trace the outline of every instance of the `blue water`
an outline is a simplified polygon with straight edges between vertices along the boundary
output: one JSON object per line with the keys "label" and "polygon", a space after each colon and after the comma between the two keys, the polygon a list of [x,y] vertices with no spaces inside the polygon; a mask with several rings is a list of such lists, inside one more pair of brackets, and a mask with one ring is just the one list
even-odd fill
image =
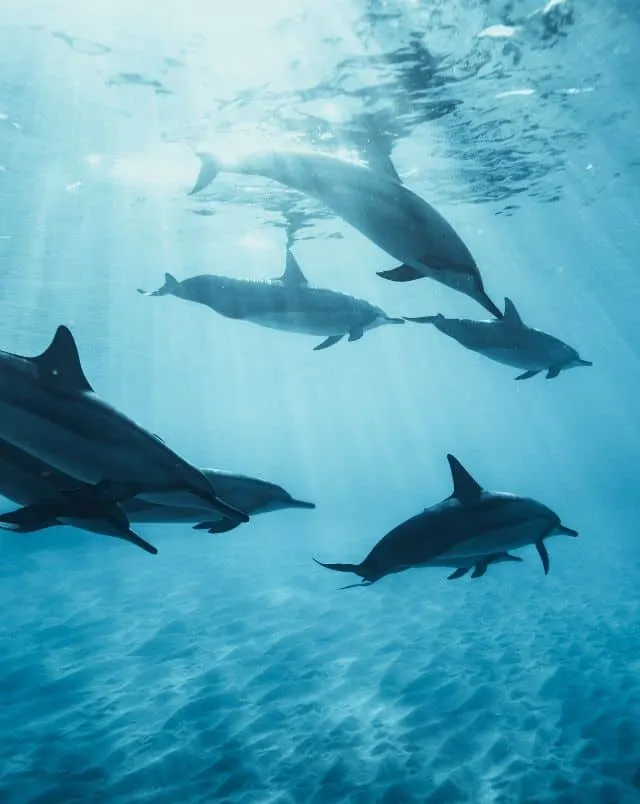
{"label": "blue water", "polygon": [[[182,2],[30,3],[4,0],[0,14],[0,182],[1,348],[28,356],[44,350],[59,323],[71,328],[94,390],[198,466],[218,467],[272,480],[318,509],[269,513],[228,534],[210,536],[181,525],[137,526],[160,550],[155,558],[119,541],[67,528],[0,537],[0,802],[132,802],[362,802],[632,804],[640,800],[640,676],[638,496],[640,330],[638,326],[640,13],[632,1],[454,0],[450,2]],[[393,315],[485,316],[475,302],[430,280],[398,286],[375,276],[396,262],[320,206],[264,180],[222,175],[202,198],[186,198],[198,168],[193,151],[204,142],[324,146],[353,153],[365,125],[389,146],[402,180],[445,214],[473,252],[492,298],[513,297],[525,322],[568,341],[594,366],[515,384],[516,371],[469,352],[428,326],[385,327],[317,353],[314,339],[229,320],[176,298],[146,299],[134,291],[161,285],[163,272],[265,278],[281,275],[287,232],[310,282],[367,299]],[[541,499],[581,536],[550,539],[551,571],[545,578],[533,547],[520,551],[525,563],[497,565],[480,580],[446,581],[446,569],[421,569],[390,576],[368,590],[336,591],[344,579],[311,561],[359,561],[391,527],[450,494],[447,452],[455,453],[483,485]]]}

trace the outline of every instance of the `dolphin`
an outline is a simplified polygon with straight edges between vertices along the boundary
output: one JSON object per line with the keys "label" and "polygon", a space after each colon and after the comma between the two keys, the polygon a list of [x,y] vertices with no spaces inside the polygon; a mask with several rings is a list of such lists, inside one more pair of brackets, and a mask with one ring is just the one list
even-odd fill
{"label": "dolphin", "polygon": [[472,477],[454,456],[449,453],[448,457],[453,483],[453,492],[449,497],[407,520],[386,534],[373,548],[360,564],[315,562],[333,570],[353,573],[361,577],[363,585],[371,585],[387,575],[418,567],[433,566],[434,559],[449,566],[467,567],[472,556],[486,562],[488,557],[532,544],[536,546],[546,575],[549,570],[549,558],[544,540],[555,534],[578,535],[576,531],[562,525],[558,515],[539,502],[512,494],[485,491]]}
{"label": "dolphin", "polygon": [[560,372],[578,366],[592,366],[591,361],[583,360],[575,350],[560,340],[542,331],[528,327],[524,324],[513,303],[509,298],[505,298],[505,312],[502,320],[473,321],[474,320],[445,318],[442,314],[415,318],[405,317],[408,321],[433,324],[437,329],[455,340],[468,349],[479,353],[495,361],[525,370],[516,380],[530,379],[546,369],[546,379],[556,378]]}
{"label": "dolphin", "polygon": [[404,318],[391,318],[381,309],[363,300],[335,291],[310,286],[292,252],[287,250],[285,271],[280,278],[263,281],[240,279],[211,275],[198,275],[179,282],[170,274],[165,272],[165,284],[157,290],[150,292],[138,289],[142,295],[151,296],[172,295],[207,306],[227,318],[249,321],[268,328],[326,337],[314,350],[325,349],[337,343],[347,334],[349,342],[359,340],[366,331],[385,324],[404,324]]}
{"label": "dolphin", "polygon": [[220,171],[259,176],[273,180],[314,198],[327,207],[379,247],[403,264],[393,269],[379,272],[379,276],[392,281],[403,282],[429,277],[471,297],[498,319],[503,315],[486,293],[478,267],[468,248],[454,229],[439,212],[401,182],[393,168],[375,170],[370,167],[325,153],[293,149],[256,152],[227,162],[210,153],[197,152],[202,167],[190,195],[198,193],[210,184]]}
{"label": "dolphin", "polygon": [[[128,525],[124,530],[122,515],[132,522],[145,523],[197,523],[196,528],[218,533],[233,529],[239,524],[237,520],[214,513],[204,505],[191,507],[149,502],[134,496],[139,488],[113,484],[102,484],[99,498],[95,497],[96,487],[85,484],[10,443],[0,439],[0,495],[25,507],[0,516],[0,526],[23,533],[56,525],[66,524],[94,532],[127,539],[137,544],[139,537],[132,533]],[[252,515],[289,508],[314,509],[315,503],[295,499],[281,486],[260,479],[221,470],[201,469],[203,473],[225,500],[235,507]],[[109,509],[106,524],[103,517],[104,503],[109,500],[120,510]],[[114,534],[114,516],[120,522]]]}
{"label": "dolphin", "polygon": [[90,485],[106,482],[132,484],[137,488],[137,495],[152,502],[172,500],[177,504],[201,506],[232,519],[248,522],[248,515],[219,499],[207,477],[172,450],[158,437],[153,435],[96,396],[82,369],[75,340],[67,327],[59,326],[49,347],[37,357],[25,357],[0,350],[0,437],[78,480]]}

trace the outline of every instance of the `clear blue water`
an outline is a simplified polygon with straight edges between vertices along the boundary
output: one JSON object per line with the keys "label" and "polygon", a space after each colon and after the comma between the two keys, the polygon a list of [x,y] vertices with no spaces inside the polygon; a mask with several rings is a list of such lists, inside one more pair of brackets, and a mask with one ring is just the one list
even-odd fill
{"label": "clear blue water", "polygon": [[[271,479],[318,509],[269,513],[228,534],[210,536],[181,525],[137,527],[160,550],[155,558],[118,541],[66,528],[0,537],[0,802],[362,802],[632,804],[640,799],[640,668],[638,523],[639,247],[640,14],[634,1],[455,0],[451,2],[191,2],[31,3],[4,0],[0,14],[0,237],[2,349],[28,355],[42,351],[60,323],[73,329],[86,373],[99,395],[165,440],[191,462]],[[192,152],[204,142],[314,146],[352,151],[367,114],[405,182],[445,214],[472,250],[493,299],[514,298],[525,321],[566,340],[595,366],[515,384],[515,371],[465,350],[428,326],[385,327],[318,353],[313,339],[228,320],[175,298],[142,299],[135,288],[159,286],[164,272],[266,278],[282,274],[287,221],[299,261],[313,283],[366,298],[394,315],[484,316],[474,302],[430,280],[396,286],[375,276],[396,262],[320,206],[265,180],[223,175],[201,198],[186,198],[198,167]],[[454,452],[483,484],[540,499],[581,535],[550,540],[551,572],[545,578],[533,547],[521,551],[525,563],[492,567],[483,580],[447,582],[445,570],[421,569],[389,577],[368,590],[336,591],[343,579],[310,560],[358,561],[391,527],[451,493],[445,453]]]}

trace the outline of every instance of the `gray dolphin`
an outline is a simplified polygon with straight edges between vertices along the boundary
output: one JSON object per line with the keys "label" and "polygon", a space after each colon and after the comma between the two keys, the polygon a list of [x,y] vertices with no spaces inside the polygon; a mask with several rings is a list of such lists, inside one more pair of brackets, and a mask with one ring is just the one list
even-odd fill
{"label": "gray dolphin", "polygon": [[521,374],[514,379],[521,380],[530,378],[545,370],[547,379],[555,378],[561,371],[578,366],[593,366],[590,361],[583,360],[575,350],[560,340],[542,331],[528,327],[524,324],[513,303],[509,298],[505,298],[505,312],[502,320],[475,321],[466,319],[457,319],[447,318],[441,314],[415,318],[405,317],[408,321],[433,324],[437,329],[455,340],[468,349],[479,353],[495,361],[526,370]]}
{"label": "gray dolphin", "polygon": [[[230,530],[239,525],[238,521],[215,513],[204,505],[191,507],[154,503],[134,497],[139,487],[120,484],[103,484],[98,487],[85,484],[10,443],[0,438],[0,495],[25,507],[0,516],[0,527],[24,533],[57,525],[66,524],[97,533],[126,539],[150,552],[158,551],[130,530],[129,522],[150,523],[197,523],[196,528],[218,533]],[[226,501],[235,507],[252,515],[289,508],[314,509],[313,503],[295,499],[279,485],[251,477],[221,470],[203,469],[203,473]]]}
{"label": "gray dolphin", "polygon": [[107,481],[134,485],[143,499],[165,502],[170,499],[177,504],[202,506],[235,520],[248,521],[248,516],[218,498],[210,482],[202,473],[173,451],[161,440],[97,397],[86,379],[72,333],[61,325],[48,348],[38,357],[24,357],[0,350],[0,437],[77,479],[91,485]]}
{"label": "gray dolphin", "polygon": [[499,319],[503,314],[486,294],[477,264],[462,239],[439,212],[400,182],[394,169],[378,170],[325,153],[292,149],[253,153],[232,161],[224,161],[210,153],[198,152],[202,165],[191,195],[202,191],[221,171],[260,176],[271,179],[316,199],[360,232],[383,250],[403,263],[400,267],[378,273],[387,280],[402,282],[429,277],[471,297]]}
{"label": "gray dolphin", "polygon": [[326,337],[314,350],[324,349],[337,343],[347,334],[349,342],[359,340],[366,331],[385,324],[403,324],[405,319],[389,317],[383,310],[355,297],[334,291],[310,286],[293,254],[287,249],[285,272],[277,279],[259,281],[211,275],[198,275],[179,282],[170,274],[165,272],[165,283],[160,289],[150,292],[138,289],[139,294],[150,296],[172,295],[207,306],[227,318],[249,321],[268,328]]}
{"label": "gray dolphin", "polygon": [[370,585],[387,575],[411,568],[430,566],[435,562],[452,561],[448,566],[468,566],[469,559],[475,556],[483,562],[489,557],[531,544],[536,545],[546,575],[549,570],[549,556],[543,540],[555,534],[578,535],[576,531],[562,525],[557,514],[539,502],[511,494],[484,491],[453,455],[448,455],[454,489],[451,496],[399,525],[383,537],[360,564],[330,563],[316,562],[323,566],[337,571],[354,573],[362,578],[365,585]]}

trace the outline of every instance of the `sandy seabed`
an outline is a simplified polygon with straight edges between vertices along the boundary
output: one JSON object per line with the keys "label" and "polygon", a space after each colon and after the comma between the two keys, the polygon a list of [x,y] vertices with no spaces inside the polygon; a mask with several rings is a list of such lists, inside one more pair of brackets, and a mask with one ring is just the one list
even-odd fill
{"label": "sandy seabed", "polygon": [[[50,804],[80,802],[213,802],[295,804],[302,802],[472,803],[635,804],[640,800],[640,641],[637,612],[637,567],[613,555],[604,576],[577,568],[570,542],[551,544],[552,572],[546,579],[532,551],[524,564],[493,566],[483,580],[445,582],[446,570],[418,570],[385,579],[372,588],[336,591],[346,577],[313,565],[311,553],[332,561],[346,557],[278,533],[274,519],[265,518],[245,531],[212,537],[172,530],[157,541],[161,555],[152,558],[126,544],[62,530],[17,544],[14,536],[1,536],[0,797],[2,804]],[[272,538],[280,539],[276,555],[268,546]]]}

